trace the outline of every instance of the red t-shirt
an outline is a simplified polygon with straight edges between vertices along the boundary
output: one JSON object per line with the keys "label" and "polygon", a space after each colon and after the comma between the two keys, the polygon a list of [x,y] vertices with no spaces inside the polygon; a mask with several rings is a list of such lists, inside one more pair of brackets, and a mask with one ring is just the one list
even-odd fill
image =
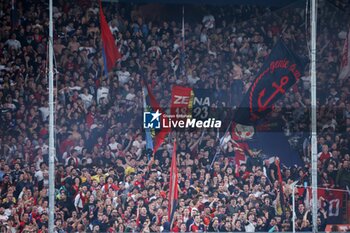
{"label": "red t-shirt", "polygon": [[234,144],[235,160],[236,164],[240,165],[242,162],[246,162],[246,157],[245,152],[249,150],[249,147],[247,143],[243,142],[236,142],[236,144]]}
{"label": "red t-shirt", "polygon": [[95,116],[90,112],[89,112],[86,117],[86,123],[88,128],[90,129],[92,124],[94,124],[94,120]]}
{"label": "red t-shirt", "polygon": [[320,158],[318,159],[322,162],[323,162],[331,157],[332,157],[330,152],[324,153],[325,152],[321,152],[318,157]]}

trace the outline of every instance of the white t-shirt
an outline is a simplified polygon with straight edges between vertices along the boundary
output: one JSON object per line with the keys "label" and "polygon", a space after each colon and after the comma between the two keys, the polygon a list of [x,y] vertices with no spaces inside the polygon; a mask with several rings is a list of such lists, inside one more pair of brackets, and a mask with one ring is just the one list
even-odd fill
{"label": "white t-shirt", "polygon": [[83,204],[82,200],[80,196],[80,193],[78,193],[75,198],[74,201],[74,206],[78,207],[79,208],[83,208]]}
{"label": "white t-shirt", "polygon": [[8,39],[5,43],[5,45],[9,45],[7,46],[14,48],[16,50],[20,49],[21,48],[21,44],[18,40],[14,39]]}
{"label": "white t-shirt", "polygon": [[68,86],[69,90],[74,91],[75,90],[80,91],[82,88],[79,86],[75,86],[73,87],[69,87]]}
{"label": "white t-shirt", "polygon": [[192,75],[188,75],[187,78],[187,80],[190,85],[194,85],[196,82],[200,80],[200,78],[198,77],[193,77]]}
{"label": "white t-shirt", "polygon": [[49,107],[40,107],[39,109],[41,113],[42,117],[42,120],[45,121],[46,121],[49,116]]}
{"label": "white t-shirt", "polygon": [[98,87],[97,94],[97,103],[99,104],[101,98],[107,98],[109,93],[109,89],[106,87],[100,87],[99,89]]}
{"label": "white t-shirt", "polygon": [[45,144],[42,144],[41,148],[43,156],[44,155],[45,155],[49,153],[49,149],[48,145],[44,143]]}
{"label": "white t-shirt", "polygon": [[39,170],[40,170],[40,164],[45,161],[44,160],[43,158],[38,158],[40,159],[36,158],[36,169]]}
{"label": "white t-shirt", "polygon": [[119,143],[115,142],[114,143],[110,143],[109,146],[112,151],[117,151],[118,149],[118,147]]}
{"label": "white t-shirt", "polygon": [[206,44],[208,40],[208,38],[207,34],[203,33],[201,33],[200,36],[200,42],[205,43]]}
{"label": "white t-shirt", "polygon": [[38,182],[42,181],[44,179],[43,174],[44,173],[40,170],[39,170],[37,171],[36,171],[34,175]]}
{"label": "white t-shirt", "polygon": [[77,154],[82,154],[82,151],[83,147],[81,146],[77,146],[73,148],[79,153]]}
{"label": "white t-shirt", "polygon": [[310,82],[311,84],[310,76],[305,76],[301,77],[301,78],[303,82],[303,86],[305,90],[309,90],[311,86]]}
{"label": "white t-shirt", "polygon": [[132,93],[128,93],[125,98],[127,99],[125,100],[133,100],[136,96],[136,95]]}
{"label": "white t-shirt", "polygon": [[206,15],[205,17],[204,15],[202,22],[206,28],[210,28],[210,29],[214,27],[215,21],[215,19],[213,15]]}
{"label": "white t-shirt", "polygon": [[119,30],[117,26],[114,26],[110,25],[110,29],[113,35],[115,32],[119,32]]}
{"label": "white t-shirt", "polygon": [[137,147],[138,149],[136,153],[137,156],[140,156],[142,152],[143,147],[147,144],[145,143],[147,142],[143,141],[140,143],[139,141],[135,140],[132,145],[133,146]]}
{"label": "white t-shirt", "polygon": [[116,72],[119,80],[119,83],[123,85],[123,84],[127,83],[130,79],[130,73],[128,71],[122,72],[124,71],[118,71]]}
{"label": "white t-shirt", "polygon": [[84,104],[85,109],[88,109],[91,105],[93,100],[93,96],[90,94],[80,94],[79,96],[82,100],[82,101]]}
{"label": "white t-shirt", "polygon": [[247,225],[245,225],[245,231],[248,232],[255,232],[255,227],[253,223],[249,222],[249,224]]}
{"label": "white t-shirt", "polygon": [[162,54],[161,50],[159,46],[153,46],[149,48],[148,47],[148,51],[156,52],[159,56],[160,55]]}

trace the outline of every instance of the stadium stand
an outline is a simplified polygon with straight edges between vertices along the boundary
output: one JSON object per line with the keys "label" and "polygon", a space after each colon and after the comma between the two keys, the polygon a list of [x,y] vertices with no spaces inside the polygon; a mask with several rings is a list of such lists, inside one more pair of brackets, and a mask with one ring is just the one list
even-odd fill
{"label": "stadium stand", "polygon": [[[104,74],[99,25],[99,7],[95,1],[54,1],[54,31],[56,118],[56,183],[55,228],[57,233],[70,232],[236,232],[292,231],[292,183],[298,180],[301,185],[310,184],[310,157],[308,139],[304,133],[297,143],[302,152],[300,156],[305,164],[301,166],[282,167],[283,193],[279,187],[276,163],[263,162],[259,155],[244,153],[248,162],[238,167],[231,158],[236,155],[231,143],[219,158],[213,161],[217,143],[217,133],[209,130],[202,138],[200,131],[180,133],[178,153],[179,177],[179,196],[178,205],[172,224],[168,218],[169,167],[171,162],[172,142],[168,137],[151,164],[145,147],[146,143],[142,126],[143,102],[141,80],[146,79],[161,106],[169,106],[171,86],[175,84],[214,90],[215,106],[236,107],[280,35],[299,54],[307,54],[308,35],[305,31],[305,6],[281,8],[275,11],[266,7],[246,6],[201,7],[199,17],[186,22],[184,65],[181,61],[181,15],[177,20],[145,19],[136,4],[105,4],[104,11],[123,57],[112,73]],[[38,0],[15,1],[15,14],[11,9],[11,1],[2,1],[0,13],[0,216],[1,232],[47,232],[48,222],[48,112],[47,50],[48,15],[46,1]],[[350,185],[350,172],[349,139],[350,125],[349,78],[338,80],[340,62],[344,39],[341,35],[349,29],[349,16],[325,2],[319,10],[318,63],[318,143],[319,151],[318,176],[319,188],[347,190]],[[295,89],[276,105],[287,109],[284,119],[292,135],[308,131],[308,114],[310,79],[306,70]],[[311,231],[311,216],[305,190],[296,194],[296,231]],[[319,210],[319,230],[323,231],[334,214],[329,212],[331,204],[325,199]],[[337,208],[339,223],[346,223],[348,194],[344,192],[344,205]]]}

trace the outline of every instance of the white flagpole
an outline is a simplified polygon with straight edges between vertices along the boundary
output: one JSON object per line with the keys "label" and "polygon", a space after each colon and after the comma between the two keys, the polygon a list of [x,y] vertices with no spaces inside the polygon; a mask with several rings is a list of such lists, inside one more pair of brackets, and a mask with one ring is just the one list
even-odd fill
{"label": "white flagpole", "polygon": [[296,214],[295,210],[296,212],[295,203],[295,188],[296,184],[295,183],[292,187],[292,213],[293,211],[292,216],[293,219],[292,220],[293,227],[292,225],[293,233],[297,232],[296,231],[295,227],[296,221]]}
{"label": "white flagpole", "polygon": [[317,124],[316,126],[317,119],[317,115],[316,109],[317,111],[316,94],[316,36],[317,30],[316,32],[317,24],[317,0],[312,0],[311,3],[311,63],[311,132],[312,130],[311,139],[311,144],[312,166],[311,170],[312,178],[312,224],[314,233],[318,231],[317,222],[318,203],[317,198]]}
{"label": "white flagpole", "polygon": [[48,42],[49,48],[49,221],[48,232],[54,232],[54,221],[55,199],[54,201],[55,193],[55,184],[54,186],[55,178],[55,169],[54,165],[55,159],[54,131],[54,101],[53,88],[54,90],[53,81],[53,17],[52,19],[53,12],[52,5],[54,0],[49,0],[49,44]]}

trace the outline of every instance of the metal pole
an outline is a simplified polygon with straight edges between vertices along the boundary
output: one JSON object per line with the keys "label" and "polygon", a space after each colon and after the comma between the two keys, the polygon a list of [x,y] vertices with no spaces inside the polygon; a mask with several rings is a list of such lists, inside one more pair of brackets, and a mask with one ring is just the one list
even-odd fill
{"label": "metal pole", "polygon": [[295,210],[296,212],[295,207],[295,185],[293,185],[292,188],[292,210],[293,214],[292,217],[292,221],[293,227],[292,225],[293,233],[297,232],[295,230],[295,224],[296,214]]}
{"label": "metal pole", "polygon": [[48,42],[49,48],[49,221],[48,232],[54,232],[54,221],[55,199],[54,201],[55,193],[55,185],[54,187],[55,177],[54,171],[55,169],[54,165],[55,157],[54,133],[54,96],[53,91],[54,87],[53,78],[53,21],[52,14],[53,16],[52,1],[54,0],[49,0],[49,44]]}
{"label": "metal pole", "polygon": [[316,113],[317,108],[316,97],[316,37],[317,29],[316,31],[317,25],[317,0],[312,0],[311,3],[311,63],[311,128],[312,132],[311,143],[312,169],[311,167],[312,181],[312,219],[313,231],[314,233],[318,231],[317,222],[318,203],[317,196],[317,127],[316,123],[317,123]]}

